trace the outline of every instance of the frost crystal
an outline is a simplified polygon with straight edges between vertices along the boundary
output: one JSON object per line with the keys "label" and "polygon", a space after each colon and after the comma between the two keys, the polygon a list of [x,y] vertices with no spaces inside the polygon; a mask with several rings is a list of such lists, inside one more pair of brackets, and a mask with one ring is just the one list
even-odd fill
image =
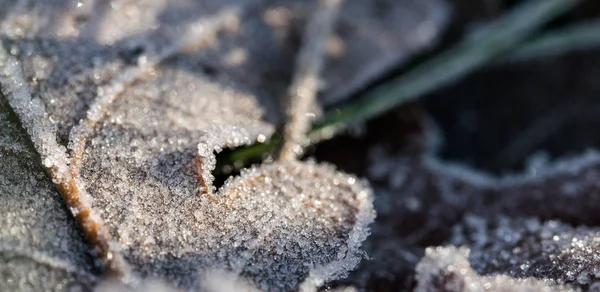
{"label": "frost crystal", "polygon": [[572,283],[583,287],[593,285],[598,285],[598,276],[600,276],[600,231],[596,228],[580,227],[574,228],[560,221],[553,221],[541,222],[537,219],[531,218],[513,218],[501,217],[496,220],[486,220],[480,217],[468,216],[462,224],[457,224],[450,243],[469,246],[471,250],[470,261],[474,269],[480,273],[487,274],[503,273],[515,277],[525,277],[550,278],[558,284]]}
{"label": "frost crystal", "polygon": [[36,149],[43,160],[43,165],[48,168],[52,167],[56,168],[56,179],[60,180],[65,179],[68,174],[68,162],[64,146],[60,146],[56,141],[55,128],[47,117],[44,104],[38,99],[32,99],[31,95],[27,87],[22,73],[21,64],[9,55],[4,49],[0,48],[0,82],[2,85],[2,92],[7,98],[11,107],[18,115],[21,121],[22,125],[27,131]]}
{"label": "frost crystal", "polygon": [[417,283],[416,292],[431,292],[435,291],[458,292],[502,291],[527,292],[576,291],[567,287],[554,285],[552,280],[543,279],[543,280],[530,278],[518,279],[503,275],[485,276],[480,276],[471,268],[468,260],[469,254],[469,249],[450,247],[439,247],[437,248],[427,248],[425,257],[419,262],[416,268],[416,279]]}
{"label": "frost crystal", "polygon": [[97,271],[93,271],[94,263],[91,254],[91,248],[87,245],[63,201],[42,169],[39,158],[13,116],[4,100],[4,96],[0,98],[0,181],[0,245],[0,291],[44,291],[70,289],[89,289],[97,280]]}
{"label": "frost crystal", "polygon": [[[292,290],[308,276],[308,287],[320,285],[325,281],[343,276],[357,264],[361,256],[360,245],[368,233],[367,224],[372,221],[373,213],[369,191],[353,177],[336,172],[330,167],[307,163],[273,164],[245,171],[241,176],[228,181],[217,195],[197,196],[194,184],[187,184],[184,168],[176,165],[163,171],[173,172],[166,182],[159,180],[166,175],[155,177],[146,169],[152,162],[138,166],[122,163],[106,165],[89,163],[103,168],[84,170],[83,177],[94,182],[92,193],[105,221],[111,228],[114,238],[122,243],[126,258],[144,275],[169,278],[179,286],[189,288],[197,286],[206,268],[222,268],[251,279],[262,290]],[[115,153],[114,161],[136,161]]]}

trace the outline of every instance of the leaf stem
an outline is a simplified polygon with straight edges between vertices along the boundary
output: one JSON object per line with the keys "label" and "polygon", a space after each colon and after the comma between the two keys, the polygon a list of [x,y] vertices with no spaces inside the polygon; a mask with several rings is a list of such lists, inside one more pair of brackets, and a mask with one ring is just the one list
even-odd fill
{"label": "leaf stem", "polygon": [[284,161],[296,160],[303,152],[303,147],[311,141],[305,136],[311,126],[310,113],[315,106],[319,80],[323,65],[325,43],[331,34],[342,0],[319,0],[313,16],[308,21],[304,35],[304,43],[297,58],[295,71],[292,83],[288,89],[286,111],[287,120],[283,130],[283,141],[277,159]]}
{"label": "leaf stem", "polygon": [[20,62],[0,46],[0,84],[10,106],[21,122],[22,127],[26,130],[50,177],[60,193],[91,246],[97,253],[98,258],[102,260],[106,266],[107,270],[111,275],[123,278],[129,275],[130,269],[121,254],[110,246],[110,235],[100,218],[91,207],[90,202],[86,200],[87,195],[85,190],[71,174],[66,153],[64,147],[60,146],[56,140],[55,128],[48,118],[44,105],[38,100],[32,98],[26,81],[24,80]]}

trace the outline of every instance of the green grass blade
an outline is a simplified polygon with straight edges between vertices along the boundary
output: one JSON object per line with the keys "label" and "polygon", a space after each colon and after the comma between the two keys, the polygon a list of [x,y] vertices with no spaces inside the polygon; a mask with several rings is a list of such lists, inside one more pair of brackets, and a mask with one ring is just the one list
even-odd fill
{"label": "green grass blade", "polygon": [[407,73],[394,80],[376,88],[364,97],[327,115],[313,126],[313,134],[325,135],[329,136],[336,131],[350,124],[360,122],[379,115],[403,103],[413,100],[438,88],[446,85],[474,71],[500,55],[514,48],[532,33],[551,20],[573,7],[579,1],[569,0],[529,0],[483,30],[467,38],[454,47],[426,62],[414,70]]}
{"label": "green grass blade", "polygon": [[540,34],[522,44],[509,54],[501,61],[520,61],[563,54],[568,52],[581,51],[592,49],[600,47],[600,21],[592,21],[575,24],[562,28]]}

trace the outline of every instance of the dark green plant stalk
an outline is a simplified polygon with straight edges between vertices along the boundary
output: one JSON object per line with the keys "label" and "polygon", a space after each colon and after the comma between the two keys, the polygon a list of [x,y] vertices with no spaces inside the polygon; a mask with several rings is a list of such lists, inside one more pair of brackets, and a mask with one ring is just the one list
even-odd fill
{"label": "dark green plant stalk", "polygon": [[[334,110],[315,123],[309,133],[312,143],[332,137],[342,129],[380,115],[402,104],[420,97],[465,76],[470,73],[512,50],[539,28],[576,5],[579,0],[530,0],[520,6],[497,21],[473,35],[469,36],[452,48],[436,56],[409,72],[372,90],[365,96],[347,105]],[[276,137],[267,142],[236,150],[224,161],[244,161],[272,152],[280,142],[280,138]],[[524,51],[530,54],[544,48],[544,41],[527,43],[530,47]],[[518,54],[528,55],[522,52]]]}

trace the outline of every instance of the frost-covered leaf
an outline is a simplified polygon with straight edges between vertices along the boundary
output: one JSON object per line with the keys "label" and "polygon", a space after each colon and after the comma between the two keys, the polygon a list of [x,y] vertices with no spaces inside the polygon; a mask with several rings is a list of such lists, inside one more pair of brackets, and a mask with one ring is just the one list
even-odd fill
{"label": "frost-covered leaf", "polygon": [[0,278],[0,291],[65,291],[69,289],[89,289],[97,281],[98,273],[93,262],[92,251],[83,238],[64,202],[43,170],[38,156],[5,102],[4,97],[0,96],[0,215]]}
{"label": "frost-covered leaf", "polygon": [[[167,45],[188,43],[177,38],[194,21],[193,29],[217,33],[218,12],[230,8],[242,15],[248,1],[204,1],[195,3],[158,1],[104,5],[102,1],[89,6],[69,1],[22,1],[9,9],[2,24],[4,42],[0,65],[3,91],[19,116],[55,182],[60,185],[65,178],[84,195],[89,194],[91,207],[112,238],[110,255],[122,254],[136,277],[159,279],[182,289],[202,289],[212,269],[222,269],[263,290],[313,290],[325,282],[342,277],[355,267],[363,255],[360,249],[374,215],[369,189],[354,177],[337,172],[331,166],[300,162],[276,163],[253,168],[232,179],[217,193],[212,185],[215,154],[223,149],[263,141],[272,135],[274,126],[263,119],[266,100],[231,78],[211,74],[187,56],[171,56],[175,49]],[[213,34],[202,35],[205,47],[214,45]],[[146,20],[126,25],[128,18],[141,16]],[[65,154],[65,146],[70,149],[70,158]]]}
{"label": "frost-covered leaf", "polygon": [[469,247],[471,251],[469,259],[474,270],[482,274],[494,274],[501,273],[520,278],[525,277],[550,278],[557,283],[562,284],[572,283],[582,287],[589,287],[592,291],[600,287],[598,279],[600,271],[600,229],[582,226],[576,228],[559,221],[549,221],[543,222],[535,218],[515,218],[501,217],[494,220],[489,220],[476,216],[467,216],[464,221],[455,226],[452,238],[449,242],[455,245],[464,245]]}
{"label": "frost-covered leaf", "polygon": [[421,292],[432,292],[436,291],[457,292],[503,291],[526,292],[577,291],[565,286],[554,285],[553,281],[548,279],[522,278],[514,278],[504,275],[480,276],[471,267],[468,259],[469,255],[469,249],[450,247],[439,247],[437,248],[427,248],[425,257],[419,263],[416,268],[416,276],[417,286],[414,291]]}
{"label": "frost-covered leaf", "polygon": [[[114,238],[122,244],[125,256],[142,274],[169,278],[180,286],[189,288],[197,286],[206,268],[226,268],[251,279],[263,290],[291,290],[308,276],[311,285],[342,276],[357,264],[361,256],[359,246],[367,234],[367,225],[373,217],[369,191],[353,177],[336,172],[330,167],[307,163],[273,164],[249,170],[229,182],[215,195],[203,195],[199,193],[198,174],[194,171],[197,163],[192,155],[171,145],[167,139],[143,143],[137,127],[105,123],[99,135],[111,134],[111,137],[93,138],[82,171],[82,179],[88,183],[95,207],[110,228]],[[150,153],[139,156],[135,153]]]}

